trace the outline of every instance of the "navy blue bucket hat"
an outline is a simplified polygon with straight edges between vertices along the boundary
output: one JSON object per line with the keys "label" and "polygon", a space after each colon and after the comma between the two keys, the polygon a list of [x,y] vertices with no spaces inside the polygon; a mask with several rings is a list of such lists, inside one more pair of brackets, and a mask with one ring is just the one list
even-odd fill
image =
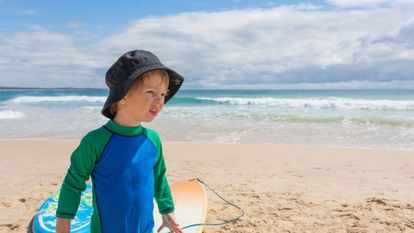
{"label": "navy blue bucket hat", "polygon": [[109,87],[109,94],[102,110],[102,114],[108,118],[113,119],[115,116],[111,113],[110,108],[111,105],[118,102],[125,96],[135,80],[146,72],[158,69],[164,70],[168,73],[169,79],[168,93],[165,98],[165,103],[175,95],[183,83],[184,79],[181,75],[163,65],[157,57],[150,52],[142,50],[134,50],[128,52],[123,55],[110,67],[106,73],[105,78],[106,85]]}

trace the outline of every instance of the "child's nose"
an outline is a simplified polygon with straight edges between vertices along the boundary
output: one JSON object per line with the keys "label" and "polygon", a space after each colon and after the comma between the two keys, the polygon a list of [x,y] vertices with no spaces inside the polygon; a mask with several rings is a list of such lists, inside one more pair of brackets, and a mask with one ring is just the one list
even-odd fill
{"label": "child's nose", "polygon": [[166,98],[162,95],[157,95],[156,99],[155,97],[155,102],[158,103],[164,103],[164,98]]}

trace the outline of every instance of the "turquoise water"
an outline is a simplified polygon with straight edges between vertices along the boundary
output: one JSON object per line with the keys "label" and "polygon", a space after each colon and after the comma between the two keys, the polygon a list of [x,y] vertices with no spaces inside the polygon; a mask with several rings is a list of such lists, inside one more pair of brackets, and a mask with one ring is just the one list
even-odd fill
{"label": "turquoise water", "polygon": [[[215,142],[226,143],[286,143],[378,148],[414,149],[414,90],[181,90],[166,106],[154,122],[143,124],[157,130],[165,141]],[[106,98],[107,90],[103,89],[28,89],[10,90],[2,89],[0,93],[0,137],[7,138],[24,137],[79,138],[85,133],[105,123],[106,119],[100,115],[100,110]]]}

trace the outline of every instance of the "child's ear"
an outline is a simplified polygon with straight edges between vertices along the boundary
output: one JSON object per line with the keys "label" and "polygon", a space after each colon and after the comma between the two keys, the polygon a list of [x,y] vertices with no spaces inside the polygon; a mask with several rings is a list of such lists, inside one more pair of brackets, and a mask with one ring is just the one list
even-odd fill
{"label": "child's ear", "polygon": [[124,105],[126,101],[125,99],[127,98],[125,97],[123,98],[118,102],[123,105]]}

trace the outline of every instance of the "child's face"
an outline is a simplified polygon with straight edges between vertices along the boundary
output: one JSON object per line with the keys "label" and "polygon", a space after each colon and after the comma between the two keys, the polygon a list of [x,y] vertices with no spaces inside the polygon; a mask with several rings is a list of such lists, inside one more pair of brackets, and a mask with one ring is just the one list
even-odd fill
{"label": "child's face", "polygon": [[[148,77],[143,80],[143,84],[134,90],[132,89],[130,90],[122,101],[120,101],[120,111],[116,112],[118,117],[125,117],[136,122],[150,122],[154,119],[164,106],[164,102],[167,89],[166,82],[164,82],[159,72],[149,72]],[[122,116],[118,116],[119,113]]]}

